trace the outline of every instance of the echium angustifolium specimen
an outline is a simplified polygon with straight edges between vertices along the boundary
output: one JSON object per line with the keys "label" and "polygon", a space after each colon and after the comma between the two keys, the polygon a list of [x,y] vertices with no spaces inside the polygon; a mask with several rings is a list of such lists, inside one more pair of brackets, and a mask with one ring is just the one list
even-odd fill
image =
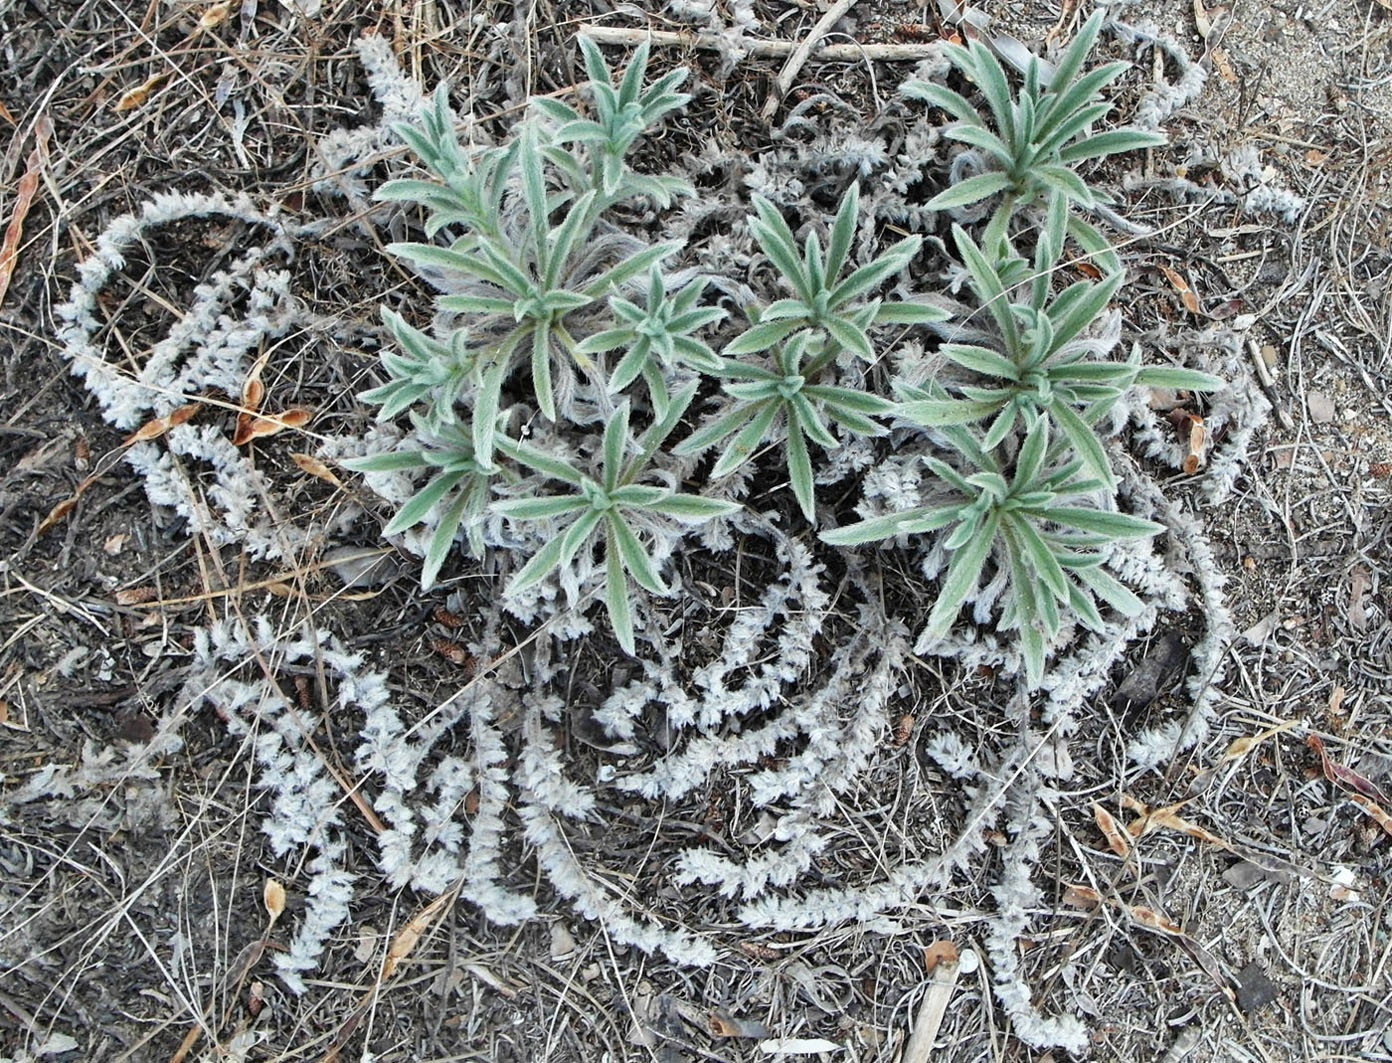
{"label": "echium angustifolium specimen", "polygon": [[[1097,94],[1126,64],[1082,70],[1101,23],[1094,17],[1046,78],[1031,62],[1015,95],[1000,64],[979,44],[950,54],[987,100],[986,117],[964,96],[939,86],[910,82],[905,91],[946,109],[959,121],[948,133],[990,154],[998,169],[963,182],[934,201],[943,210],[1000,194],[1000,204],[979,241],[958,225],[951,234],[976,303],[968,343],[950,338],[938,348],[953,371],[918,388],[894,379],[886,354],[892,331],[928,323],[953,332],[935,303],[880,295],[886,283],[922,266],[922,238],[909,235],[862,262],[853,255],[860,212],[858,185],[850,183],[828,223],[809,218],[802,243],[779,208],[755,195],[748,229],[785,289],[781,297],[742,306],[716,305],[709,279],[674,269],[682,244],[644,242],[618,226],[612,208],[640,196],[662,208],[690,188],[682,179],[634,173],[627,157],[645,130],[687,101],[680,69],[644,86],[649,49],[641,46],[616,83],[595,44],[582,37],[590,113],[558,100],[538,100],[510,143],[477,151],[459,146],[443,88],[419,128],[399,129],[436,180],[391,181],[378,196],[427,207],[426,233],[450,242],[392,245],[443,290],[434,337],[383,310],[400,350],[382,355],[388,382],[364,395],[388,418],[409,410],[419,444],[352,463],[363,470],[436,470],[388,527],[395,532],[434,517],[423,577],[428,587],[460,533],[475,554],[516,541],[486,538],[489,512],[541,543],[513,574],[508,590],[516,595],[602,550],[603,600],[620,646],[635,652],[634,615],[642,594],[670,594],[662,562],[684,527],[730,515],[740,504],[708,493],[750,461],[785,477],[798,510],[815,527],[818,460],[853,439],[899,438],[918,448],[932,484],[925,505],[821,532],[822,542],[840,547],[932,535],[947,559],[928,633],[944,635],[992,566],[1007,582],[997,627],[1015,632],[1028,685],[1039,685],[1049,645],[1068,617],[1098,628],[1101,604],[1131,615],[1141,602],[1103,567],[1110,543],[1156,534],[1160,526],[1116,511],[1114,474],[1098,426],[1133,383],[1211,391],[1222,382],[1196,371],[1102,360],[1093,328],[1124,281],[1115,251],[1071,210],[1103,199],[1073,172],[1074,163],[1155,142],[1147,134],[1089,132],[1107,109]],[[1071,242],[1105,269],[1103,277],[1058,287]],[[719,451],[684,482],[693,455]],[[529,442],[516,432],[529,419],[540,432]],[[737,328],[724,324],[731,308],[745,319]]]}

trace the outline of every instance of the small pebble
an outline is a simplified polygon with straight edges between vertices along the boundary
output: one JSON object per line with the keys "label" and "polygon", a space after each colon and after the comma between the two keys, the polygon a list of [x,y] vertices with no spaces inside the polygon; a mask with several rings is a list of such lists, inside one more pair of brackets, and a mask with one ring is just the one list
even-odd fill
{"label": "small pebble", "polygon": [[1306,396],[1306,403],[1311,419],[1317,423],[1330,423],[1336,419],[1337,412],[1333,400],[1326,394],[1316,391],[1309,391]]}

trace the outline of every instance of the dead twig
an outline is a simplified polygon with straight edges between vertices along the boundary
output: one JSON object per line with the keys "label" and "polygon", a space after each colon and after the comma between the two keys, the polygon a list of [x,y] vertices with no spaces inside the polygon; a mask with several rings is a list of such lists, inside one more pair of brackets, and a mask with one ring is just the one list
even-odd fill
{"label": "dead twig", "polygon": [[[647,41],[654,45],[713,51],[729,51],[732,47],[728,39],[716,34],[650,30],[600,26],[586,23],[579,26],[576,32],[600,44],[636,46]],[[840,62],[867,60],[887,62],[915,62],[931,56],[938,51],[938,42],[917,42],[913,43],[877,43],[824,45],[813,50],[817,59]],[[791,42],[748,39],[740,41],[739,49],[748,55],[764,58],[778,58],[788,56],[799,46]]]}
{"label": "dead twig", "polygon": [[813,47],[830,32],[838,21],[843,18],[854,4],[856,0],[837,0],[814,26],[789,56],[776,78],[766,102],[761,111],[761,117],[765,120],[770,120],[791,88],[793,83],[810,57]]}

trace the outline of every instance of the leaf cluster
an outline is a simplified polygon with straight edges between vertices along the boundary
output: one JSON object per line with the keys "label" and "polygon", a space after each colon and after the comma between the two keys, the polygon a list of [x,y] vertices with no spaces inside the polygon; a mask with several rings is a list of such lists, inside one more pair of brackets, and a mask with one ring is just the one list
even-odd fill
{"label": "leaf cluster", "polygon": [[[417,126],[399,129],[434,179],[389,182],[378,198],[422,204],[431,241],[390,247],[439,285],[436,337],[382,311],[397,348],[381,355],[387,382],[363,394],[388,419],[409,412],[417,444],[349,464],[367,472],[426,470],[429,477],[387,526],[394,533],[434,518],[422,579],[428,587],[460,534],[479,556],[490,511],[542,542],[511,578],[506,593],[520,595],[602,551],[605,608],[618,642],[632,654],[641,594],[670,594],[660,568],[681,528],[732,515],[740,504],[703,492],[765,453],[778,453],[797,509],[815,526],[818,463],[850,438],[917,438],[934,484],[931,504],[822,532],[822,541],[841,548],[909,536],[932,536],[947,557],[928,632],[943,635],[993,564],[1008,586],[997,626],[1017,632],[1028,684],[1040,683],[1048,646],[1069,616],[1100,628],[1102,604],[1132,615],[1141,603],[1103,568],[1111,543],[1155,534],[1159,526],[1117,511],[1114,476],[1098,426],[1128,387],[1140,383],[1206,391],[1222,383],[1202,373],[1100,360],[1090,330],[1124,283],[1114,249],[1069,210],[1101,200],[1071,169],[1076,163],[1155,142],[1148,134],[1089,133],[1108,108],[1097,96],[1125,64],[1082,70],[1101,24],[1093,18],[1051,73],[1032,61],[1015,95],[1000,64],[980,45],[952,50],[953,63],[978,85],[988,112],[943,87],[911,82],[908,90],[955,115],[949,134],[989,154],[999,170],[970,179],[933,201],[940,209],[1005,193],[981,240],[955,225],[951,234],[984,328],[939,344],[952,372],[922,388],[895,381],[884,355],[888,330],[925,325],[951,330],[939,302],[884,295],[886,284],[907,277],[925,247],[921,236],[905,235],[868,259],[856,255],[861,190],[850,183],[830,220],[808,218],[801,239],[774,203],[755,195],[747,228],[786,291],[781,298],[737,307],[744,324],[730,328],[709,278],[670,272],[678,241],[642,243],[613,224],[610,208],[636,195],[666,206],[686,182],[632,172],[627,159],[640,135],[688,101],[680,69],[646,84],[647,46],[616,76],[593,43],[582,38],[588,106],[542,98],[509,144],[470,151],[458,143],[443,89]],[[1059,286],[1069,239],[1108,268],[1102,277]],[[542,436],[575,444],[565,456],[524,438],[514,426],[534,412],[555,426]],[[1035,220],[1032,249],[1018,251],[1009,223],[1023,211]]]}
{"label": "leaf cluster", "polygon": [[1079,164],[1114,154],[1165,144],[1164,136],[1131,127],[1093,133],[1092,128],[1107,115],[1111,106],[1101,99],[1101,91],[1131,66],[1120,60],[1084,71],[1084,64],[1101,31],[1105,14],[1099,10],[1086,21],[1051,71],[1036,55],[1025,64],[1023,85],[1013,94],[1004,68],[985,43],[973,40],[967,47],[951,43],[943,45],[950,63],[975,85],[986,105],[986,116],[962,94],[933,82],[911,81],[904,86],[904,93],[941,108],[957,120],[943,130],[944,135],[970,145],[983,153],[995,168],[954,185],[930,201],[930,208],[962,207],[1003,193],[1005,211],[1046,202],[1055,195],[1087,208],[1108,198],[1084,182],[1074,168]]}

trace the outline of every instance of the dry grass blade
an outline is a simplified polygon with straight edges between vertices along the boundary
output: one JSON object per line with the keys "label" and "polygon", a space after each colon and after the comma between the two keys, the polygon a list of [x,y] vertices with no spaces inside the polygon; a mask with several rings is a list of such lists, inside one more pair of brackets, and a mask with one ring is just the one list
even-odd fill
{"label": "dry grass blade", "polygon": [[332,1046],[323,1058],[323,1063],[337,1063],[343,1049],[365,1017],[384,984],[393,977],[401,963],[410,957],[419,943],[421,938],[435,921],[455,900],[460,886],[456,885],[439,896],[421,909],[394,935],[374,984],[340,1027]]}
{"label": "dry grass blade", "polygon": [[45,115],[35,123],[35,146],[28,157],[26,169],[18,184],[14,205],[3,241],[0,245],[0,306],[4,301],[18,256],[24,223],[36,195],[41,173],[47,161],[47,142],[51,127],[49,119]]}

